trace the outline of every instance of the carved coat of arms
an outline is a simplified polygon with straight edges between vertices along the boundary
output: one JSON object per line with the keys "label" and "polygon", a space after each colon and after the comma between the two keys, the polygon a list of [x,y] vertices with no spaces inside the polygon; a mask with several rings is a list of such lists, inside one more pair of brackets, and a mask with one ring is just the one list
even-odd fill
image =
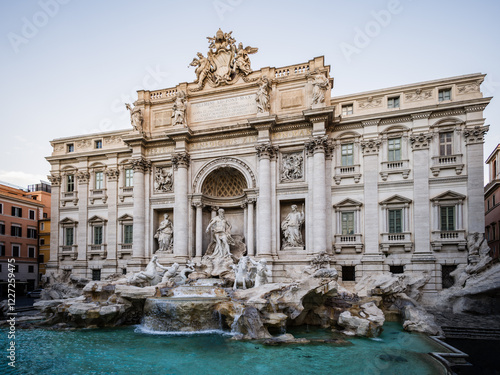
{"label": "carved coat of arms", "polygon": [[212,87],[234,84],[240,76],[246,81],[252,81],[245,78],[252,72],[250,64],[249,54],[257,53],[258,49],[248,46],[244,48],[242,43],[236,46],[236,40],[231,36],[232,32],[224,33],[220,28],[214,37],[206,37],[209,41],[209,49],[206,57],[200,52],[197,53],[197,58],[194,58],[190,65],[196,67],[195,73],[196,77],[195,83],[198,83],[198,88],[191,91],[197,91],[202,89],[207,82]]}

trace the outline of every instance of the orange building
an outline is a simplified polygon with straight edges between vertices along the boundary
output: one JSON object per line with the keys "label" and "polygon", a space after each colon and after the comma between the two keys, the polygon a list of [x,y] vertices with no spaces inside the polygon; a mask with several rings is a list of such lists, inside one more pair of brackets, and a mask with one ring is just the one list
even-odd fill
{"label": "orange building", "polygon": [[500,252],[500,171],[499,167],[500,159],[500,143],[491,154],[486,161],[489,166],[489,181],[484,190],[485,220],[485,236],[491,250],[490,255],[494,258],[499,258]]}
{"label": "orange building", "polygon": [[38,285],[39,274],[38,265],[38,232],[39,220],[49,216],[43,203],[46,199],[46,193],[50,196],[50,185],[49,191],[38,194],[3,184],[0,184],[0,284],[2,288],[2,295],[6,294],[6,285],[8,277],[8,260],[14,258],[16,286],[17,293],[23,293],[27,290],[34,290]]}

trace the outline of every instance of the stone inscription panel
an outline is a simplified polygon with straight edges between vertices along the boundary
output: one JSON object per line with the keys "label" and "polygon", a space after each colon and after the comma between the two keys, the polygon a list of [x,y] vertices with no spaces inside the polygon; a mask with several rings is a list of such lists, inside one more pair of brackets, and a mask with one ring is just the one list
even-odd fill
{"label": "stone inscription panel", "polygon": [[190,122],[201,122],[222,119],[233,117],[238,117],[248,115],[255,115],[257,111],[257,107],[254,94],[242,96],[222,99],[199,103],[195,103],[191,104],[191,115]]}

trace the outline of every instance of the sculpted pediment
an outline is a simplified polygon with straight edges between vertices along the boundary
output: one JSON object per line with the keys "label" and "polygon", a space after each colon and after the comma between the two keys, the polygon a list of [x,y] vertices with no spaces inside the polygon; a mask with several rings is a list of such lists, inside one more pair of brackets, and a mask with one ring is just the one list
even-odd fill
{"label": "sculpted pediment", "polygon": [[347,198],[338,203],[333,206],[334,208],[349,207],[358,207],[362,205],[362,203],[353,199],[349,198]]}
{"label": "sculpted pediment", "polygon": [[381,205],[390,204],[398,204],[409,203],[413,202],[410,199],[403,197],[399,195],[395,195],[393,196],[388,198],[380,202]]}
{"label": "sculpted pediment", "polygon": [[454,192],[450,190],[447,191],[437,196],[432,198],[431,201],[435,201],[452,200],[457,200],[462,201],[460,200],[465,200],[466,196],[462,194]]}

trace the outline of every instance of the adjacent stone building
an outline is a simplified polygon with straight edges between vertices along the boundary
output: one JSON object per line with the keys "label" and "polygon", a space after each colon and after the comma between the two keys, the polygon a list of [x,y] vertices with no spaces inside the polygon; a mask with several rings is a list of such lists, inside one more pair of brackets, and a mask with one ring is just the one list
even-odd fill
{"label": "adjacent stone building", "polygon": [[500,254],[500,178],[499,161],[500,143],[491,154],[486,161],[489,166],[489,182],[484,188],[484,199],[485,221],[485,235],[491,250],[490,256],[495,259],[498,259]]}
{"label": "adjacent stone building", "polygon": [[[482,112],[492,98],[483,98],[480,88],[484,74],[472,74],[336,97],[332,97],[333,77],[323,57],[280,68],[268,67],[252,71],[249,56],[258,49],[237,44],[232,34],[219,31],[211,40],[207,55],[199,53],[190,65],[195,67],[196,81],[154,91],[140,90],[134,106],[126,104],[131,114],[132,129],[52,140],[53,154],[47,158],[51,164],[52,200],[51,253],[48,267],[94,278],[140,270],[155,252],[162,264],[200,260],[212,239],[205,229],[218,208],[223,208],[235,241],[243,241],[250,256],[268,258],[274,281],[297,279],[312,257],[324,251],[330,253],[331,267],[336,267],[344,283],[353,282],[368,274],[386,271],[396,273],[427,273],[429,280],[425,288],[427,298],[442,288],[442,280],[458,263],[467,263],[467,234],[484,231],[483,190],[483,135],[488,131]],[[165,213],[173,225],[173,234],[158,251]]]}

